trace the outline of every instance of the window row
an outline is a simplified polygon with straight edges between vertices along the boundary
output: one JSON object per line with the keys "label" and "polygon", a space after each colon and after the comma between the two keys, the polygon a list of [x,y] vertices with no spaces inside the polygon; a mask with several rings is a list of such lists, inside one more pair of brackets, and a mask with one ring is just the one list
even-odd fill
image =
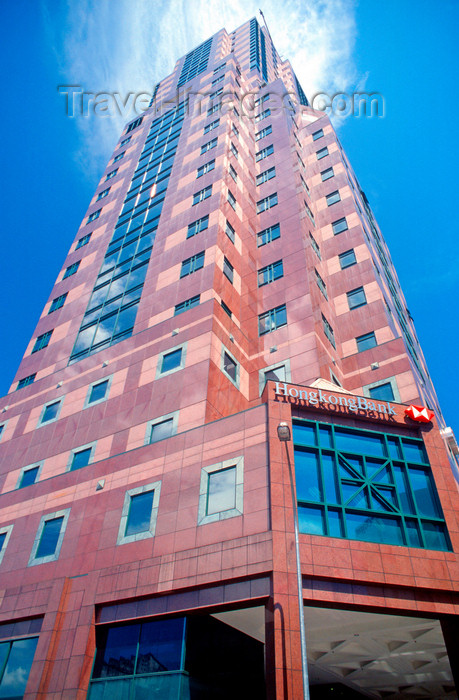
{"label": "window row", "polygon": [[[198,526],[238,516],[243,514],[243,457],[241,456],[201,468],[198,501]],[[155,533],[161,490],[161,481],[155,482],[128,490],[125,494],[121,515],[116,545],[121,545],[152,537]],[[30,566],[56,561],[59,557],[69,519],[71,508],[68,508],[42,516],[34,540],[28,564]],[[13,531],[14,524],[0,528],[0,564],[3,558]],[[155,427],[158,432],[156,438],[149,441],[154,442],[167,436],[161,422],[152,425],[152,431]],[[228,353],[227,361],[231,361],[231,357]],[[230,364],[228,373],[233,371]]]}

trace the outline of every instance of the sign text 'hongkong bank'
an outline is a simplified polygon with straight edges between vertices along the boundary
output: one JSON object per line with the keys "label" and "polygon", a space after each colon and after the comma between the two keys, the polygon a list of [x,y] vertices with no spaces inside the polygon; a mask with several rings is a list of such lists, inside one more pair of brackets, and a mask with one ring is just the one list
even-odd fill
{"label": "sign text 'hongkong bank'", "polygon": [[317,406],[324,407],[332,411],[340,410],[341,407],[355,413],[362,411],[366,413],[370,418],[373,412],[377,418],[383,413],[387,416],[396,416],[396,412],[388,402],[375,402],[364,397],[347,395],[342,393],[334,394],[329,392],[325,392],[320,389],[316,390],[311,390],[288,385],[282,382],[275,382],[275,395],[282,396],[304,402],[309,406],[313,407]]}

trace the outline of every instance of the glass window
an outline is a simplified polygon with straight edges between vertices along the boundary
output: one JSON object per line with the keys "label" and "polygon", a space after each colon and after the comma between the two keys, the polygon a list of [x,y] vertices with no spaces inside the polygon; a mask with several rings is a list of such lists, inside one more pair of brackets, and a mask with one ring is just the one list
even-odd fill
{"label": "glass window", "polygon": [[174,418],[169,418],[167,419],[156,422],[151,425],[150,436],[149,442],[152,443],[165,439],[169,437],[173,434],[174,430]]}
{"label": "glass window", "polygon": [[321,174],[321,178],[323,182],[333,177],[334,177],[334,172],[333,167],[330,167],[320,173]]}
{"label": "glass window", "polygon": [[217,146],[218,139],[217,137],[206,143],[201,146],[201,155],[212,149]]}
{"label": "glass window", "polygon": [[114,163],[120,160],[124,157],[125,152],[122,152],[114,157],[113,161]]}
{"label": "glass window", "polygon": [[377,345],[375,334],[373,331],[363,335],[356,338],[357,347],[357,351],[360,352],[370,349]]}
{"label": "glass window", "polygon": [[193,205],[194,205],[210,197],[212,193],[212,185],[210,185],[205,188],[193,194]]}
{"label": "glass window", "polygon": [[324,333],[327,338],[333,347],[336,348],[336,344],[333,329],[331,325],[323,314],[322,315],[322,321]]}
{"label": "glass window", "polygon": [[[143,120],[143,116],[141,116],[129,124],[126,130],[126,134],[130,133],[131,132],[135,129],[141,124]],[[124,143],[128,141],[130,139],[125,139]]]}
{"label": "glass window", "polygon": [[219,126],[220,121],[218,117],[217,119],[212,122],[208,124],[204,127],[204,134],[206,134],[215,129]]}
{"label": "glass window", "polygon": [[91,404],[105,400],[108,394],[109,386],[109,379],[106,379],[91,386],[89,395],[88,400],[88,404]]}
{"label": "glass window", "polygon": [[256,176],[256,184],[257,186],[274,178],[276,175],[275,167],[272,167]]}
{"label": "glass window", "polygon": [[230,282],[233,283],[234,273],[234,269],[232,265],[226,257],[224,257],[223,266],[223,272]]}
{"label": "glass window", "polygon": [[125,494],[123,507],[117,539],[117,544],[127,544],[134,541],[146,539],[154,536],[161,488],[161,482],[157,481],[143,486],[128,490]]}
{"label": "glass window", "polygon": [[342,218],[332,223],[332,226],[333,234],[336,235],[348,229],[346,218]]}
{"label": "glass window", "polygon": [[162,358],[161,369],[161,373],[165,373],[175,369],[179,368],[181,364],[182,354],[182,347],[171,352],[164,354]]}
{"label": "glass window", "polygon": [[209,215],[206,215],[188,225],[187,238],[189,238],[204,230],[208,228],[209,219]]}
{"label": "glass window", "polygon": [[35,466],[30,468],[23,470],[21,478],[19,483],[18,488],[22,488],[32,484],[36,483],[38,475],[40,470],[40,466]]}
{"label": "glass window", "polygon": [[273,193],[273,194],[268,196],[257,202],[257,213],[260,213],[273,207],[278,204],[278,200],[277,193]]}
{"label": "glass window", "polygon": [[65,269],[63,276],[63,280],[73,275],[77,272],[80,262],[81,261],[77,261]]}
{"label": "glass window", "polygon": [[53,331],[51,330],[37,337],[34,345],[31,352],[32,354],[38,351],[47,347],[48,345]]}
{"label": "glass window", "polygon": [[257,235],[257,242],[258,248],[276,239],[280,238],[280,225],[277,223],[261,231]]}
{"label": "glass window", "polygon": [[286,305],[283,304],[259,315],[259,334],[260,336],[277,329],[287,324]]}
{"label": "glass window", "polygon": [[320,260],[322,260],[322,258],[319,245],[318,244],[314,237],[310,232],[309,236],[312,248]]}
{"label": "glass window", "polygon": [[366,296],[363,286],[347,292],[348,305],[351,310],[367,304]]}
{"label": "glass window", "polygon": [[118,170],[118,168],[115,169],[108,173],[106,177],[106,181],[113,178],[117,174]]}
{"label": "glass window", "polygon": [[392,386],[390,382],[387,382],[371,388],[369,390],[369,396],[373,399],[385,401],[394,401],[394,394]]}
{"label": "glass window", "polygon": [[227,199],[231,207],[235,210],[236,208],[236,199],[232,192],[228,189],[228,192]]}
{"label": "glass window", "polygon": [[282,260],[279,260],[261,268],[258,272],[258,286],[260,287],[270,283],[278,279],[283,277],[283,264]]}
{"label": "glass window", "polygon": [[327,291],[326,284],[323,279],[319,273],[316,269],[314,269],[317,286],[318,286],[320,290],[324,297],[328,300],[328,295]]}
{"label": "glass window", "polygon": [[51,519],[45,521],[43,527],[36,554],[36,558],[46,557],[55,554],[64,518],[63,516]]}
{"label": "glass window", "polygon": [[226,222],[225,232],[226,234],[232,242],[233,244],[235,241],[235,230],[228,220]]}
{"label": "glass window", "polygon": [[199,305],[200,303],[200,295],[196,295],[176,305],[174,311],[174,316],[178,315],[184,312],[189,309]]}
{"label": "glass window", "polygon": [[80,449],[73,451],[71,458],[70,470],[72,471],[77,470],[86,466],[90,463],[92,455],[93,447],[85,447],[87,448]]}
{"label": "glass window", "polygon": [[61,405],[61,399],[52,403],[46,405],[43,410],[40,422],[42,424],[56,420],[59,414],[60,409]]}
{"label": "glass window", "polygon": [[[97,650],[92,675],[93,679],[109,679],[113,677],[111,684],[92,683],[89,697],[93,699],[100,698],[105,689],[111,696],[126,700],[127,696],[121,694],[121,688],[129,691],[129,680],[123,680],[127,685],[120,686],[116,678],[139,674],[149,674],[169,672],[181,669],[185,636],[185,617],[155,620],[146,622],[115,625],[108,627],[104,626],[96,628],[96,638]],[[152,697],[151,693],[158,689],[161,696],[161,686],[152,683],[151,677],[141,697]],[[175,696],[169,685],[165,685],[163,698],[179,697],[176,692]],[[168,675],[169,681],[174,676]]]}
{"label": "glass window", "polygon": [[229,167],[229,171],[231,178],[235,181],[233,182],[237,182],[238,178],[237,173],[233,166],[230,163]]}
{"label": "glass window", "polygon": [[38,637],[24,639],[19,639],[11,641],[4,641],[0,643],[0,698],[6,698],[12,700],[18,700],[24,696],[38,640]]}
{"label": "glass window", "polygon": [[204,266],[204,262],[205,252],[203,251],[183,261],[182,264],[180,276],[182,278],[200,269]]}
{"label": "glass window", "polygon": [[221,300],[220,303],[221,307],[230,318],[232,317],[232,313],[231,310],[223,300]]}
{"label": "glass window", "polygon": [[197,178],[198,178],[211,171],[215,168],[215,160],[213,160],[199,167],[197,171]]}
{"label": "glass window", "polygon": [[319,160],[329,155],[328,148],[326,147],[322,149],[316,152],[317,160]]}
{"label": "glass window", "polygon": [[334,191],[326,196],[327,206],[330,206],[340,201],[341,199],[339,191]]}
{"label": "glass window", "polygon": [[314,142],[324,136],[324,134],[323,129],[319,129],[319,130],[313,133],[312,136]]}
{"label": "glass window", "polygon": [[[101,213],[102,209],[100,209],[95,211],[89,215],[86,223],[88,224],[97,219],[98,219]],[[123,154],[124,155],[123,153],[121,156],[121,158]],[[115,159],[116,160],[118,157]]]}
{"label": "glass window", "polygon": [[209,474],[206,515],[209,515],[235,508],[236,502],[236,467],[235,466],[213,472]]}
{"label": "glass window", "polygon": [[238,150],[232,142],[230,144],[230,150],[233,156],[237,159],[238,159]]}
{"label": "glass window", "polygon": [[34,382],[36,375],[36,373],[29,375],[19,380],[18,383],[17,390],[18,390],[25,387]]}
{"label": "glass window", "polygon": [[54,299],[51,303],[48,313],[49,314],[59,309],[64,305],[67,296],[67,292]]}
{"label": "glass window", "polygon": [[315,219],[311,209],[310,208],[306,201],[304,199],[304,204],[306,212],[313,225],[315,225]]}
{"label": "glass window", "polygon": [[238,383],[238,364],[231,356],[228,352],[224,350],[223,353],[222,362],[223,370],[234,383]]}
{"label": "glass window", "polygon": [[148,491],[131,496],[130,503],[125,532],[125,536],[129,536],[148,531],[150,527],[150,521],[153,503],[154,491]]}
{"label": "glass window", "polygon": [[[77,241],[77,243],[75,249],[76,250],[88,244],[90,239],[92,235],[92,233],[88,233]],[[107,190],[106,190],[108,194],[109,187]]]}
{"label": "glass window", "polygon": [[274,153],[274,148],[273,144],[270,144],[270,145],[262,149],[258,152],[256,154],[256,162],[260,162],[259,161],[264,159],[270,155]]}
{"label": "glass window", "polygon": [[[423,466],[410,464],[406,453],[402,453],[400,444],[409,441],[417,458],[427,459],[422,440],[347,427],[293,419],[293,435],[300,528],[303,532],[389,544],[447,550],[451,549],[444,519],[431,471],[427,464]],[[343,396],[343,401],[354,400]]]}
{"label": "glass window", "polygon": [[264,371],[264,376],[265,380],[286,381],[286,369],[285,365],[280,365],[278,366]]}
{"label": "glass window", "polygon": [[259,131],[255,134],[255,140],[258,141],[270,134],[272,133],[272,127],[273,126],[269,125],[263,129]]}
{"label": "glass window", "polygon": [[341,269],[344,269],[353,265],[357,263],[354,248],[344,252],[339,255],[339,260]]}
{"label": "glass window", "polygon": [[99,193],[96,201],[98,201],[108,196],[108,195],[110,191],[110,187],[107,188],[100,192]]}

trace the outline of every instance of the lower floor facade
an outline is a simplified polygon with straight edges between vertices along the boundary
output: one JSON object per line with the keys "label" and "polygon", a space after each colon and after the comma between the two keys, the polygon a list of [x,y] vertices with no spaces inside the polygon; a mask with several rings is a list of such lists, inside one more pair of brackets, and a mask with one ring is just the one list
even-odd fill
{"label": "lower floor facade", "polygon": [[[260,406],[133,451],[1,496],[4,537],[0,567],[0,698],[122,700],[159,698],[163,700],[225,699],[379,698],[387,700],[456,699],[459,680],[458,491],[439,432],[434,424],[415,424],[400,404],[376,403],[328,388],[302,387],[269,380]],[[309,689],[304,696],[299,601],[303,604]],[[295,518],[299,526],[299,563],[296,556]],[[287,440],[279,438],[279,426],[288,426]]]}

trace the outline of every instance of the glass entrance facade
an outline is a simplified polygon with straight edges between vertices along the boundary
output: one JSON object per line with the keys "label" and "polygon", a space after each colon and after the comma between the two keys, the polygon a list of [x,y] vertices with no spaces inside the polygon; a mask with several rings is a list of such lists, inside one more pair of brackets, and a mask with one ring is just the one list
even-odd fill
{"label": "glass entrance facade", "polygon": [[89,700],[224,700],[265,700],[264,669],[264,647],[263,643],[208,615],[188,616],[98,627],[96,638],[97,648],[88,696]]}
{"label": "glass entrance facade", "polygon": [[438,550],[450,550],[451,546],[439,499],[422,439],[310,421],[294,420],[293,425],[296,482],[300,531],[305,533]]}

